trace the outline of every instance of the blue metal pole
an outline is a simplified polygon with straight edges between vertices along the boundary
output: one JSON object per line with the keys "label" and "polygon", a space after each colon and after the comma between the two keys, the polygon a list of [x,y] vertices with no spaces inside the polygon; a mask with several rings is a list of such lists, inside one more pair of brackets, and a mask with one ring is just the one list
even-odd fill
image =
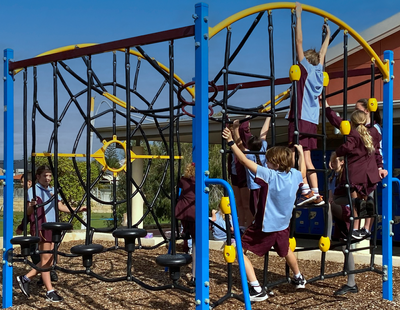
{"label": "blue metal pole", "polygon": [[392,226],[392,194],[393,180],[392,176],[393,168],[393,90],[393,51],[384,51],[384,59],[389,63],[389,79],[384,81],[383,90],[383,152],[385,155],[384,167],[388,172],[388,176],[383,180],[382,199],[382,260],[384,273],[383,280],[383,298],[389,300],[393,300],[392,256],[393,237]]}
{"label": "blue metal pole", "polygon": [[13,75],[9,73],[9,60],[13,58],[13,50],[5,48],[4,53],[4,136],[4,170],[5,168],[3,223],[3,257],[2,280],[3,289],[2,300],[2,305],[4,309],[12,306],[13,271],[12,264],[12,260],[8,261],[8,253],[12,253],[12,246],[10,242],[13,236],[13,194],[14,188],[13,184],[14,156],[14,90]]}
{"label": "blue metal pole", "polygon": [[250,301],[249,290],[247,282],[247,277],[245,269],[243,254],[243,248],[242,250],[240,231],[237,212],[235,199],[232,187],[230,185],[228,182],[222,179],[206,179],[206,185],[215,184],[224,186],[228,193],[231,210],[232,220],[233,222],[234,236],[236,243],[237,257],[241,279],[243,293],[244,297],[245,307],[246,310],[251,310],[251,305]]}
{"label": "blue metal pole", "polygon": [[196,231],[195,229],[196,241],[195,261],[196,263],[196,295],[195,299],[196,309],[209,309],[209,248],[208,217],[209,210],[208,203],[208,193],[206,193],[205,181],[208,176],[208,151],[208,145],[209,141],[208,132],[208,5],[203,3],[199,3],[195,5],[195,65],[195,99],[194,114],[193,125],[196,130],[196,140],[193,141],[195,164],[195,176],[196,180],[195,185],[196,199],[195,203],[196,207]]}

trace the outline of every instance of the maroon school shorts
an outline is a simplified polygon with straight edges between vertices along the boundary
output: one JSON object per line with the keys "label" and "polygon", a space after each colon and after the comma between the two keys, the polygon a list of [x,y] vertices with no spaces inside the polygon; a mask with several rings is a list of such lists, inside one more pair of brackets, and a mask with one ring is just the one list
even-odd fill
{"label": "maroon school shorts", "polygon": [[232,173],[231,178],[232,187],[233,186],[237,186],[239,188],[243,188],[247,187],[247,181],[246,177],[240,177],[237,175],[233,175]]}
{"label": "maroon school shorts", "polygon": [[248,250],[259,256],[264,256],[273,246],[274,249],[281,258],[287,256],[289,247],[289,227],[284,230],[276,232],[272,232],[266,233],[256,228],[255,224],[251,224],[246,230],[244,234],[241,238],[243,250]]}
{"label": "maroon school shorts", "polygon": [[[317,149],[317,138],[315,137],[306,136],[300,135],[299,138],[299,144],[302,145],[304,150],[312,150]],[[298,120],[298,122],[299,132],[302,133],[317,134],[317,124],[302,120]],[[293,120],[289,122],[288,131],[288,136],[289,148],[294,147],[292,146],[296,143],[295,139],[294,130],[295,125]]]}
{"label": "maroon school shorts", "polygon": [[250,192],[250,203],[249,207],[252,214],[254,216],[257,210],[257,207],[259,199],[260,188],[256,189],[251,189]]}

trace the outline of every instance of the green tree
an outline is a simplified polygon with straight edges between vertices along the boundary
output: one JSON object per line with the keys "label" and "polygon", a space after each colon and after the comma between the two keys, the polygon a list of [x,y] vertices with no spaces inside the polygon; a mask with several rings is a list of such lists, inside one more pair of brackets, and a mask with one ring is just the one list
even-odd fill
{"label": "green tree", "polygon": [[[58,157],[58,180],[59,186],[65,196],[66,201],[65,202],[73,208],[77,207],[84,197],[85,195],[85,187],[87,175],[86,174],[86,161],[76,161],[76,167],[75,167],[71,158],[63,157]],[[93,160],[90,166],[91,174],[90,178],[92,183],[97,178],[100,172],[99,168]],[[37,168],[41,165],[49,165],[49,161],[54,162],[53,158],[39,157],[35,157],[35,167]],[[71,215],[61,212],[59,217],[63,221],[68,221]],[[54,177],[51,185],[54,186]],[[80,181],[78,175],[82,176]],[[86,202],[82,203],[86,205]]]}
{"label": "green tree", "polygon": [[112,143],[106,148],[105,153],[105,160],[107,165],[112,168],[116,168],[117,169],[121,167],[120,163],[120,159],[121,159],[118,153],[115,143]]}
{"label": "green tree", "polygon": [[[160,159],[146,159],[144,162],[144,176],[148,172],[144,186],[143,191],[146,196],[147,205],[151,206],[157,218],[161,221],[171,221],[171,198],[170,167],[168,161]],[[180,149],[183,159],[174,161],[175,177],[175,186],[184,172],[186,165],[192,162],[192,143],[181,143]],[[210,145],[209,152],[209,165],[210,177],[215,178],[222,178],[222,169],[220,147],[219,145]],[[223,189],[219,186],[210,186],[209,205],[210,210],[217,207],[223,194]],[[146,154],[161,155],[167,155],[168,153],[162,142],[153,142],[148,149],[142,144]],[[126,199],[126,183],[125,172],[120,172],[117,190],[117,195],[118,199]],[[126,204],[122,204],[117,207],[118,220],[122,221],[122,216],[126,211]],[[143,223],[147,224],[155,222],[152,217],[148,215]],[[179,154],[177,145],[175,145],[175,156]],[[176,186],[174,189],[176,195]],[[144,208],[148,207],[145,204]]]}

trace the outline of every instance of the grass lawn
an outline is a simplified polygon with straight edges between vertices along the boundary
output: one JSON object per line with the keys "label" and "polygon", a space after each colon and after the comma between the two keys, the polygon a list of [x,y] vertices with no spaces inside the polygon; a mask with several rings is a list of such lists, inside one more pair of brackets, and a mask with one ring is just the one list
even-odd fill
{"label": "grass lawn", "polygon": [[[92,226],[96,228],[107,227],[107,222],[111,219],[112,221],[112,213],[92,213],[91,218],[91,220]],[[13,228],[14,234],[17,227],[21,222],[23,218],[23,212],[14,212],[14,219]],[[3,236],[3,212],[1,212],[0,215],[0,237]],[[80,222],[78,222],[74,225],[74,229],[80,229]]]}

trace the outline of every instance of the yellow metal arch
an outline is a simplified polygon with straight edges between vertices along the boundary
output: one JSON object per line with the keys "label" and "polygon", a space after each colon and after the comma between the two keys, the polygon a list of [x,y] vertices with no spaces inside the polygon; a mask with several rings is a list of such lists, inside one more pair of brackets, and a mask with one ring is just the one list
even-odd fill
{"label": "yellow metal arch", "polygon": [[[76,49],[77,48],[83,48],[93,46],[98,44],[96,43],[85,43],[87,44],[82,44],[70,45],[50,50],[46,52],[40,54],[34,57],[39,57],[48,55],[62,52]],[[134,50],[130,49],[130,54],[136,56],[140,58],[145,59],[142,54]],[[169,73],[169,69],[164,65],[153,58],[157,63],[165,72]],[[174,74],[174,78],[182,85],[186,84],[185,83],[177,74]],[[193,99],[195,93],[193,88],[186,88],[186,89],[192,97]],[[14,71],[14,74],[16,74],[23,70],[19,69]],[[117,50],[123,52],[126,50],[120,49]],[[123,102],[122,100],[119,101]]]}
{"label": "yellow metal arch", "polygon": [[[302,4],[302,10],[313,13],[329,20],[337,25],[353,37],[363,48],[371,58],[371,61],[376,63],[382,74],[384,82],[389,80],[389,70],[388,63],[383,63],[379,57],[367,42],[353,29],[348,25],[336,17],[329,13],[314,7],[308,5]],[[209,35],[210,39],[222,30],[239,20],[250,15],[265,11],[270,11],[276,9],[295,9],[295,2],[276,2],[274,3],[268,3],[252,7],[239,12],[227,18],[213,27],[209,27]]]}

